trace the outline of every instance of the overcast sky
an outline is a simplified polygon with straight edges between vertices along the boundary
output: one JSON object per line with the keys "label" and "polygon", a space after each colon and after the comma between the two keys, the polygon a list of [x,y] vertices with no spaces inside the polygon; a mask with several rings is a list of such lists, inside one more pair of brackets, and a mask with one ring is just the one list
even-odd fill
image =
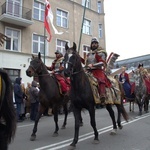
{"label": "overcast sky", "polygon": [[109,55],[111,52],[115,52],[119,54],[120,56],[118,60],[135,57],[143,55],[150,54],[150,0],[104,0],[105,21],[105,27],[106,45],[106,49]]}

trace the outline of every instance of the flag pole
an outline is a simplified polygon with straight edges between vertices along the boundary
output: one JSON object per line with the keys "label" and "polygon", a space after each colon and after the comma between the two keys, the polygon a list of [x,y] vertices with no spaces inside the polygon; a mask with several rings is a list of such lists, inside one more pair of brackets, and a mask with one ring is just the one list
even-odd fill
{"label": "flag pole", "polygon": [[85,13],[87,0],[85,0],[84,10],[83,15],[81,28],[79,41],[78,52],[79,54],[81,41],[83,28]]}
{"label": "flag pole", "polygon": [[[44,25],[44,65],[45,63],[45,51],[46,45],[45,47],[46,41],[45,43],[46,39],[46,33],[45,24]],[[45,4],[45,11],[46,9],[46,2]],[[45,16],[44,14],[44,18],[45,19]],[[44,22],[46,21],[44,20]]]}
{"label": "flag pole", "polygon": [[44,65],[45,63],[45,54],[46,44],[45,46],[46,42],[46,31],[44,26]]}

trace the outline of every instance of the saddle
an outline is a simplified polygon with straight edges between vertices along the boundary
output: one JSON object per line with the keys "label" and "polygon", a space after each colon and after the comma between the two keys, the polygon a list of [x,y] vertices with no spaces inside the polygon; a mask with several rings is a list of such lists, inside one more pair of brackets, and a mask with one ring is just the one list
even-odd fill
{"label": "saddle", "polygon": [[88,72],[86,72],[86,74],[89,80],[91,86],[92,92],[93,90],[93,95],[95,102],[95,104],[101,104],[99,92],[98,91],[99,85],[96,78],[92,76],[93,75]]}
{"label": "saddle", "polygon": [[[109,79],[112,84],[112,87],[110,88],[106,88],[106,97],[105,104],[121,104],[121,94],[118,83],[117,82],[113,77],[109,76],[108,77]],[[98,82],[96,78],[92,76],[93,75],[87,72],[86,74],[89,80],[91,87],[91,88],[93,92],[93,96],[96,104],[101,104],[105,102],[101,102],[99,92],[98,90],[99,86]]]}
{"label": "saddle", "polygon": [[53,76],[55,79],[58,85],[60,94],[64,95],[64,93],[62,91],[62,87],[60,82],[62,79],[65,83],[67,87],[65,88],[69,89],[66,91],[70,91],[70,83],[69,79],[66,78],[62,76],[53,75]]}

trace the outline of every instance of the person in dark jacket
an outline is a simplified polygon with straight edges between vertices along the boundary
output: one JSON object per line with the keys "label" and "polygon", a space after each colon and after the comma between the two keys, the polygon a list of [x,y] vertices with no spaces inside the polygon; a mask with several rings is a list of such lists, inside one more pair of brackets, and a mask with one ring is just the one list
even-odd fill
{"label": "person in dark jacket", "polygon": [[36,116],[38,111],[39,101],[39,96],[38,98],[39,90],[37,84],[37,82],[36,81],[32,81],[31,88],[30,86],[29,93],[31,105],[31,109],[30,116],[31,121],[35,121]]}
{"label": "person in dark jacket", "polygon": [[23,103],[23,94],[22,90],[21,85],[22,78],[18,77],[19,78],[16,78],[14,86],[14,93],[15,101],[17,109],[17,120],[18,122],[23,121],[22,118],[21,110],[21,106]]}

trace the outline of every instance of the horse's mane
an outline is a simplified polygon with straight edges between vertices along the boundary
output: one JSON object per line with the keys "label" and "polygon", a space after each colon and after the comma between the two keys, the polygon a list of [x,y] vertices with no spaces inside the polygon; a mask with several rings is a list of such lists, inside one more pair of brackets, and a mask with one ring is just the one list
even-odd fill
{"label": "horse's mane", "polygon": [[[80,55],[79,56],[78,52],[74,52],[76,53],[73,53],[75,58],[76,66],[74,67],[78,69],[74,71],[78,72],[80,72],[76,74],[78,74],[78,79],[79,77],[80,82],[76,83],[78,82],[75,83],[77,87],[78,87],[80,83],[81,87],[85,86],[87,84],[88,78],[83,68]],[[84,89],[86,89],[85,87]]]}
{"label": "horse's mane", "polygon": [[6,126],[6,130],[8,139],[8,143],[10,143],[13,138],[14,138],[16,130],[16,113],[13,102],[13,90],[12,83],[7,73],[1,69],[0,70],[0,75],[2,76],[2,80],[3,80],[5,85],[4,85],[6,88],[3,100],[0,101],[2,101],[0,112],[0,118],[2,117],[4,119]]}

